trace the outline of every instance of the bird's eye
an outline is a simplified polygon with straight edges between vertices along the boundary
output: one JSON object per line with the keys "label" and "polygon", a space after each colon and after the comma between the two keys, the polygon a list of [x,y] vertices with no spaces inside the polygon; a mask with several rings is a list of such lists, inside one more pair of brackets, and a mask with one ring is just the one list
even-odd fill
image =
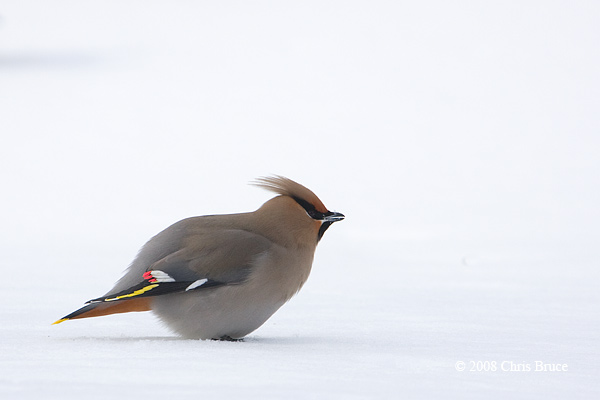
{"label": "bird's eye", "polygon": [[294,199],[299,205],[303,207],[308,215],[312,218],[316,220],[322,220],[325,216],[324,214],[316,210],[313,204],[310,203],[305,200],[300,198],[294,197]]}
{"label": "bird's eye", "polygon": [[316,220],[320,220],[324,218],[324,214],[315,210],[316,209],[311,209],[313,210],[307,210],[308,215],[312,218]]}

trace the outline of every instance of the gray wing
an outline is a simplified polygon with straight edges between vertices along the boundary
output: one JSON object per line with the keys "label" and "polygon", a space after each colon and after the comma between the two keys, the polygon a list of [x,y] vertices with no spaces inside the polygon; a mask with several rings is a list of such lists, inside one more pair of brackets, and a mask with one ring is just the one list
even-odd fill
{"label": "gray wing", "polygon": [[262,236],[252,232],[227,226],[219,227],[215,222],[214,217],[195,217],[180,221],[162,231],[145,244],[125,274],[105,296],[91,300],[92,303],[126,299],[137,297],[153,296],[187,290],[199,290],[217,286],[238,284],[244,282],[252,272],[254,261],[272,247],[271,241]]}

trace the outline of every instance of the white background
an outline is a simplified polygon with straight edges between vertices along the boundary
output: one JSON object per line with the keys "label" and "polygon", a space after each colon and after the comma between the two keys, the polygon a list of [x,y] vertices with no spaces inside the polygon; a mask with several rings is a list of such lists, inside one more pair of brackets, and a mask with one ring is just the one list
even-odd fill
{"label": "white background", "polygon": [[[539,1],[458,2],[330,1],[5,1],[0,6],[0,264],[3,276],[0,307],[0,394],[16,398],[199,397],[287,398],[505,398],[598,397],[598,382],[600,191],[600,7],[597,2]],[[178,340],[148,313],[111,316],[49,326],[52,322],[108,290],[148,238],[177,220],[194,215],[252,211],[271,196],[246,184],[254,178],[270,174],[285,175],[313,189],[330,209],[343,212],[348,218],[329,229],[318,249],[311,277],[302,292],[242,344]],[[535,361],[569,365],[566,372],[535,372]],[[497,371],[470,372],[471,361],[497,362]],[[502,372],[502,361],[531,366],[530,372]],[[468,364],[462,373],[454,368],[459,360]]]}

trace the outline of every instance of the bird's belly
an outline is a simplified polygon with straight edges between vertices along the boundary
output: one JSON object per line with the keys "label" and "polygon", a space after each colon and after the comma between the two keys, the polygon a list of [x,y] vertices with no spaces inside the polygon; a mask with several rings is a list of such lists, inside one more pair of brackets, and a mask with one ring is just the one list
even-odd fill
{"label": "bird's belly", "polygon": [[269,296],[263,293],[257,296],[255,291],[250,298],[247,287],[233,285],[217,288],[194,291],[154,297],[152,309],[169,328],[186,338],[203,339],[220,339],[224,337],[229,337],[234,339],[243,337],[260,327],[285,302],[285,298]]}

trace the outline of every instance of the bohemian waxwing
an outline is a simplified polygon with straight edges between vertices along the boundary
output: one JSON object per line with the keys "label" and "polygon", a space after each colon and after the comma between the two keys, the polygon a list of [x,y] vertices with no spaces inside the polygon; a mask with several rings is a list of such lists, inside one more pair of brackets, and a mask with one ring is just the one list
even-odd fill
{"label": "bohemian waxwing", "polygon": [[154,311],[169,328],[187,338],[231,340],[239,339],[257,329],[301,288],[309,276],[317,243],[331,224],[344,218],[343,214],[329,211],[312,191],[288,178],[277,176],[258,179],[254,184],[278,194],[254,212],[225,215],[213,215],[188,218],[175,223],[152,238],[144,245],[124,275],[108,293],[101,297],[88,301],[85,306],[55,322],[55,324],[68,320],[135,311]]}

